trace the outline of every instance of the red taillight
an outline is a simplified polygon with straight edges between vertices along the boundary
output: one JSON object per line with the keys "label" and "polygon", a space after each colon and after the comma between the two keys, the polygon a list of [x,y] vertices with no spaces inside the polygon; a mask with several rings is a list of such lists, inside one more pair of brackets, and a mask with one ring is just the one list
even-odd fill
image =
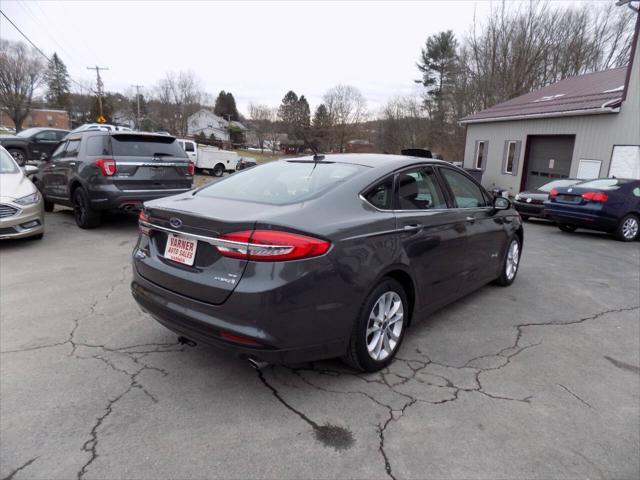
{"label": "red taillight", "polygon": [[255,261],[279,261],[294,260],[314,257],[322,255],[328,251],[331,246],[330,242],[302,235],[279,231],[267,230],[256,230],[230,233],[217,238],[222,241],[216,246],[220,253],[224,256]]}
{"label": "red taillight", "polygon": [[188,163],[187,174],[193,176],[195,173],[195,163],[191,161]]}
{"label": "red taillight", "polygon": [[151,236],[152,230],[152,229],[147,226],[149,223],[149,218],[147,214],[146,214],[144,210],[141,210],[139,214],[139,219],[138,217],[140,231],[142,234],[147,236]]}
{"label": "red taillight", "polygon": [[557,189],[552,189],[549,193],[549,198],[555,198],[558,194],[558,193]]}
{"label": "red taillight", "polygon": [[608,194],[601,192],[586,192],[582,194],[582,198],[588,201],[599,202],[603,203],[608,201]]}
{"label": "red taillight", "polygon": [[259,343],[252,339],[234,334],[229,332],[221,331],[220,334],[221,338],[232,342],[250,345],[259,345]]}
{"label": "red taillight", "polygon": [[98,159],[94,162],[100,169],[104,176],[113,176],[116,172],[116,165],[115,160],[111,159]]}

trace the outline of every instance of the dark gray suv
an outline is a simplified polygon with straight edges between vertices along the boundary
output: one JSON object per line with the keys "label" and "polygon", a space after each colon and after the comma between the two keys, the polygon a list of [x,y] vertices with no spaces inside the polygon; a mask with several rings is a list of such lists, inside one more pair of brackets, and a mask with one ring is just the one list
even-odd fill
{"label": "dark gray suv", "polygon": [[141,208],[143,202],[187,191],[192,187],[194,166],[174,137],[147,133],[129,132],[89,131],[69,135],[55,149],[52,154],[40,167],[33,180],[45,198],[45,211],[52,211],[56,203],[73,207],[76,221],[81,228],[94,228],[100,224],[101,212],[108,210],[129,210]]}
{"label": "dark gray suv", "polygon": [[521,219],[507,198],[494,198],[464,171],[442,161],[404,156],[350,154],[272,162],[233,174],[216,183],[179,195],[146,203],[140,215],[141,234],[133,255],[133,296],[156,320],[187,339],[215,344],[247,358],[285,364],[340,356],[358,369],[373,371],[386,367],[397,352],[412,318],[422,317],[491,281],[507,286],[516,278],[523,242]]}

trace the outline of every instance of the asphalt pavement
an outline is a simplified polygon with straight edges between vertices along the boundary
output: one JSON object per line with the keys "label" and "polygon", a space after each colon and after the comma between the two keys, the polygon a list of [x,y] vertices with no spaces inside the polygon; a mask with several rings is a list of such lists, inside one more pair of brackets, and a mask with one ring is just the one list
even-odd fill
{"label": "asphalt pavement", "polygon": [[69,209],[46,215],[46,234],[42,241],[16,241],[0,243],[0,479],[179,479],[221,478],[250,479],[419,478],[458,479],[640,478],[640,242],[625,244],[599,233],[564,233],[544,222],[527,222],[521,271],[511,288],[488,286],[412,326],[395,363],[379,374],[360,374],[335,361],[254,369],[248,363],[206,346],[187,347],[177,343],[176,336],[140,311],[130,295],[130,256],[138,234],[135,217],[112,216],[98,230],[77,229]]}

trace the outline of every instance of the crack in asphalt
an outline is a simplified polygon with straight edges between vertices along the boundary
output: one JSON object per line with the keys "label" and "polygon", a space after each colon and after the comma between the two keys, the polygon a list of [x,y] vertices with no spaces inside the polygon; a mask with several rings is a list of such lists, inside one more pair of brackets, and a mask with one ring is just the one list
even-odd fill
{"label": "crack in asphalt", "polygon": [[[607,310],[566,322],[553,322],[525,323],[516,325],[516,335],[513,343],[494,354],[482,355],[471,359],[461,365],[452,365],[435,361],[419,349],[414,350],[420,358],[404,358],[396,356],[395,361],[409,368],[411,374],[405,375],[390,370],[393,365],[373,374],[367,374],[346,370],[338,370],[319,367],[312,361],[308,367],[285,367],[305,383],[315,389],[333,394],[356,395],[362,396],[379,406],[387,409],[388,415],[384,422],[376,424],[379,442],[378,449],[384,463],[385,472],[389,478],[396,480],[389,455],[385,448],[385,434],[389,426],[403,417],[409,408],[418,403],[437,405],[453,402],[459,399],[460,392],[477,393],[492,399],[530,404],[533,398],[533,394],[522,398],[510,397],[487,391],[481,382],[481,374],[501,370],[508,366],[516,356],[529,349],[539,346],[541,342],[522,345],[525,329],[532,327],[561,326],[574,325],[597,319],[609,314],[626,312],[640,309],[640,305]],[[392,405],[384,402],[372,395],[361,390],[340,390],[324,387],[314,382],[306,375],[312,373],[318,376],[340,377],[345,376],[355,378],[369,385],[375,384],[383,386],[404,400],[401,407],[394,409]],[[437,400],[427,400],[402,391],[398,388],[413,382],[425,383],[431,387],[448,390],[449,395]],[[461,385],[442,374],[426,371],[431,366],[459,371],[473,374],[475,386],[471,387]],[[319,425],[304,414],[290,405],[276,388],[266,380],[262,371],[258,370],[258,376],[262,382],[284,406],[304,420],[315,429]],[[423,373],[443,381],[442,385],[426,382],[417,376]],[[562,384],[557,384],[589,408],[593,408],[590,404]],[[482,366],[482,361],[499,359],[499,364],[492,366]],[[393,376],[401,380],[393,383],[388,379]],[[609,360],[614,366],[621,362]]]}
{"label": "crack in asphalt", "polygon": [[[77,317],[72,320],[72,326],[65,341],[0,352],[5,354],[31,351],[61,346],[70,345],[71,349],[67,355],[80,360],[96,360],[101,362],[117,373],[127,376],[129,381],[127,387],[115,397],[109,399],[101,415],[97,417],[89,432],[89,439],[82,444],[81,451],[89,453],[89,458],[80,468],[77,473],[77,478],[82,479],[90,466],[98,457],[99,431],[104,422],[112,413],[115,405],[134,389],[138,389],[148,397],[152,403],[158,403],[158,399],[138,381],[138,376],[145,371],[155,371],[166,377],[169,373],[161,368],[149,364],[143,360],[148,354],[184,351],[184,347],[177,342],[165,343],[147,343],[124,346],[112,348],[102,344],[95,344],[78,341],[76,337],[78,329],[83,321],[96,316],[105,316],[97,311],[100,304],[108,300],[113,295],[117,288],[125,282],[130,265],[126,265],[122,268],[120,278],[110,286],[105,295],[98,298],[89,306],[88,313]],[[132,362],[136,367],[131,371],[119,367],[109,356],[116,358],[125,359]],[[11,478],[20,470],[33,462],[35,458],[12,473],[7,479]],[[92,353],[84,355],[82,349],[87,349]]]}
{"label": "crack in asphalt", "polygon": [[281,404],[301,418],[305,422],[312,427],[316,439],[326,446],[332,447],[336,450],[344,450],[350,448],[355,441],[351,431],[343,427],[327,423],[321,425],[311,419],[303,413],[284,400],[277,389],[267,381],[261,369],[256,369],[260,381],[271,391],[273,395]]}
{"label": "crack in asphalt", "polygon": [[1,480],[12,480],[15,476],[17,474],[21,471],[26,468],[39,458],[40,457],[35,457],[25,462],[25,463],[14,470],[8,475]]}
{"label": "crack in asphalt", "polygon": [[557,385],[561,387],[562,388],[579,401],[588,407],[592,409],[594,408],[587,402],[567,387],[565,385],[558,383]]}

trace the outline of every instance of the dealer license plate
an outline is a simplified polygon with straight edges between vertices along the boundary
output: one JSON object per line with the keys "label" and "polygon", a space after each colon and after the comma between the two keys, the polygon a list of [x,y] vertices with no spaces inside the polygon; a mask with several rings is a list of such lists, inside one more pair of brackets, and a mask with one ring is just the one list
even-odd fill
{"label": "dealer license plate", "polygon": [[188,239],[187,238],[172,234],[168,234],[164,256],[166,258],[179,263],[191,266],[194,264],[197,245],[197,241]]}

